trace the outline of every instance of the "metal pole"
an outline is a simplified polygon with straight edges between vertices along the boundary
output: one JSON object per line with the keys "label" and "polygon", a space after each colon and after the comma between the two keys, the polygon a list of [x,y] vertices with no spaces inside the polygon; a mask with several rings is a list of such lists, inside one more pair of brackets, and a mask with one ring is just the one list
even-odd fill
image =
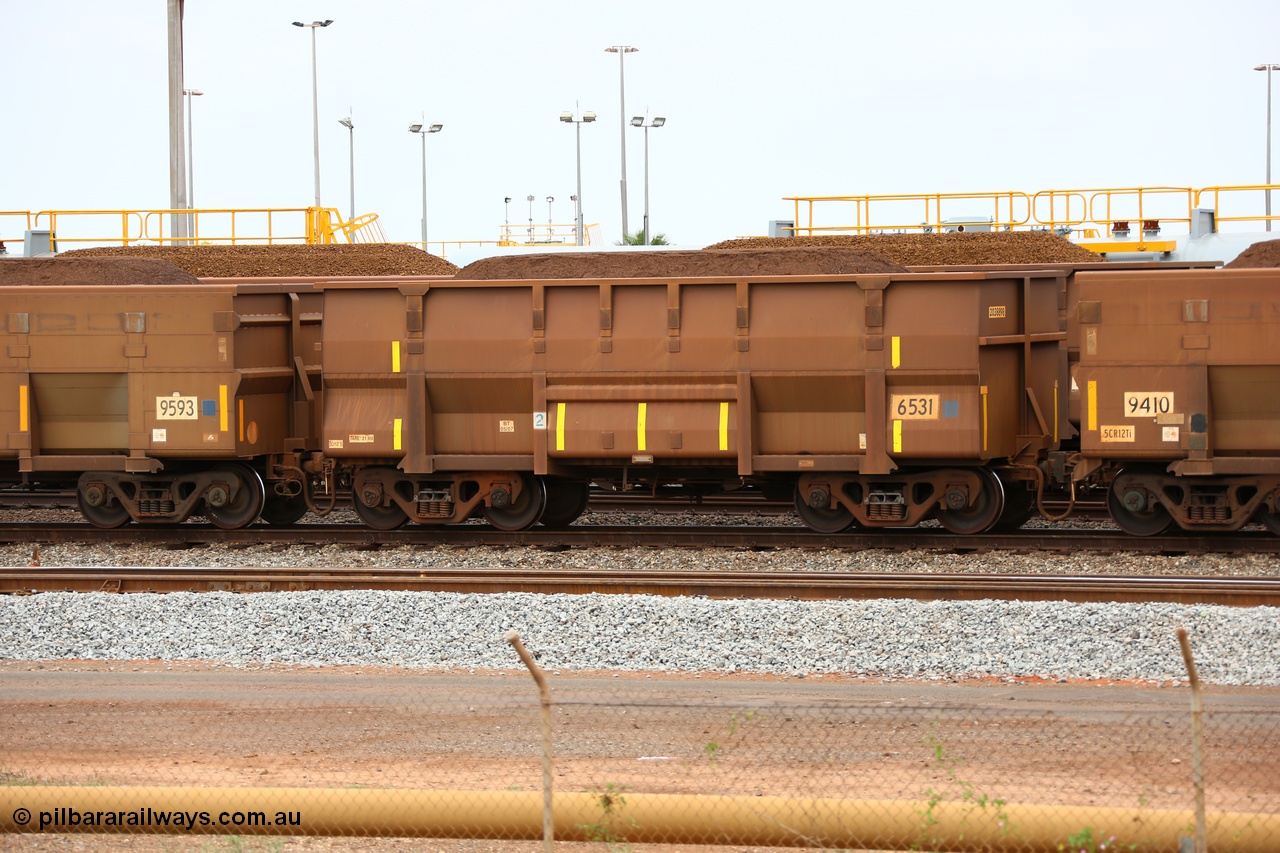
{"label": "metal pole", "polygon": [[581,159],[581,150],[580,137],[581,121],[575,121],[576,147],[576,185],[575,218],[576,246],[584,246],[582,202]]}
{"label": "metal pole", "polygon": [[426,150],[425,146],[427,133],[425,131],[421,134],[422,144],[422,233],[423,250],[427,251],[428,234],[427,217],[427,193],[426,170]]}
{"label": "metal pole", "polygon": [[646,124],[644,130],[644,208],[643,231],[643,243],[647,245],[649,240],[649,156],[648,135],[649,125]]}
{"label": "metal pole", "polygon": [[310,26],[312,38],[313,104],[314,167],[314,188],[315,192],[314,205],[318,209],[321,205],[320,172],[320,150],[318,126],[318,90],[316,24]]}
{"label": "metal pole", "polygon": [[623,240],[626,241],[628,233],[628,215],[626,155],[626,121],[624,64],[625,49],[619,49],[620,69],[620,117],[621,139],[621,196]]}
{"label": "metal pole", "polygon": [[1266,181],[1267,185],[1265,209],[1267,219],[1265,228],[1266,232],[1272,230],[1271,212],[1271,154],[1272,146],[1271,133],[1272,121],[1271,117],[1272,99],[1271,81],[1273,65],[1268,62],[1267,69],[1267,117],[1266,140]]}
{"label": "metal pole", "polygon": [[[186,210],[186,167],[183,137],[183,32],[184,0],[167,0],[168,52],[167,50],[169,104],[170,209],[176,210]],[[187,233],[187,214],[174,212],[171,216],[171,226],[174,237],[185,237]]]}
{"label": "metal pole", "polygon": [[355,207],[354,157],[354,129],[353,124],[349,126],[349,163],[350,185],[350,198],[349,221],[353,221],[355,217],[354,213]]}

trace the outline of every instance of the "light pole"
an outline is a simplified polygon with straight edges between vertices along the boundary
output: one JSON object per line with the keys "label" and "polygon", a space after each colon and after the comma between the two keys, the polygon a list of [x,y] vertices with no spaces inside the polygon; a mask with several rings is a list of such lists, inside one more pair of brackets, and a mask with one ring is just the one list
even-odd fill
{"label": "light pole", "polygon": [[350,204],[349,221],[353,221],[355,218],[354,212],[355,208],[354,201],[355,194],[354,173],[354,138],[353,133],[354,127],[352,119],[350,116],[339,119],[339,123],[344,126],[349,130],[349,141],[350,163],[349,167],[350,181]]}
{"label": "light pole", "polygon": [[560,121],[575,124],[576,148],[576,166],[577,192],[575,198],[575,219],[576,245],[580,246],[584,245],[583,222],[582,206],[581,201],[582,196],[580,128],[582,123],[590,123],[596,121],[596,114],[591,111],[585,111],[580,118],[575,118],[572,112],[561,112]]}
{"label": "light pole", "polygon": [[621,142],[621,198],[623,242],[627,241],[628,233],[626,161],[626,121],[625,98],[624,59],[626,53],[638,52],[638,48],[624,45],[615,45],[605,49],[605,52],[617,53],[619,57],[620,85],[620,120]]}
{"label": "light pole", "polygon": [[437,133],[442,130],[443,124],[437,123],[424,127],[423,123],[414,123],[409,126],[409,132],[420,135],[422,142],[422,208],[421,231],[423,251],[428,251],[427,202],[426,164],[426,138],[428,134]]}
{"label": "light pole", "polygon": [[[1271,135],[1271,72],[1280,69],[1280,64],[1265,63],[1254,67],[1254,71],[1265,71],[1267,76],[1266,143],[1266,182],[1269,188],[1271,182],[1271,152],[1272,148]],[[1271,191],[1268,187],[1265,198],[1265,211],[1267,219],[1265,229],[1271,232]]]}
{"label": "light pole", "polygon": [[[194,177],[193,154],[192,111],[192,96],[200,96],[204,94],[201,90],[191,89],[183,89],[183,93],[187,98],[187,141],[188,145],[187,168],[187,209],[194,209]],[[188,235],[194,238],[196,234],[195,219],[194,214],[191,214],[188,229]]]}
{"label": "light pole", "polygon": [[643,116],[634,116],[631,121],[632,126],[644,128],[644,180],[645,184],[644,195],[644,213],[642,238],[642,244],[647,245],[650,239],[649,214],[649,182],[648,129],[662,127],[665,123],[665,117],[655,117],[647,124]]}
{"label": "light pole", "polygon": [[309,24],[296,21],[292,22],[295,27],[311,28],[312,39],[313,112],[314,162],[314,188],[315,192],[314,205],[318,209],[321,205],[320,174],[320,152],[318,122],[318,90],[316,48],[316,29],[327,27],[333,23],[332,19],[323,21],[315,21]]}

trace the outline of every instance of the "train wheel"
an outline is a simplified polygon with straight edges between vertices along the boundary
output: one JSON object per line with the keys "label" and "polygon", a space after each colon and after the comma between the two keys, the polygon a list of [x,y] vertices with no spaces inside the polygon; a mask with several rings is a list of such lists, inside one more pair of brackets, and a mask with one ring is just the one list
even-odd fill
{"label": "train wheel", "polygon": [[525,476],[520,498],[504,507],[485,506],[484,513],[486,519],[496,528],[506,531],[518,531],[526,529],[537,523],[547,506],[547,490],[542,478]]}
{"label": "train wheel", "polygon": [[306,514],[308,510],[305,498],[302,494],[290,496],[273,495],[266,496],[260,516],[263,521],[272,526],[288,526],[294,524]]}
{"label": "train wheel", "polygon": [[972,535],[985,532],[990,529],[1001,519],[1005,506],[1005,495],[1003,487],[998,477],[988,469],[982,468],[976,470],[982,482],[981,491],[969,506],[956,509],[936,509],[935,517],[947,531],[960,535]]}
{"label": "train wheel", "polygon": [[1170,529],[1174,523],[1169,511],[1146,489],[1135,483],[1122,484],[1122,475],[1127,472],[1122,470],[1115,479],[1108,493],[1107,504],[1112,519],[1121,530],[1131,535],[1144,537],[1160,535]]}
{"label": "train wheel", "polygon": [[400,528],[408,521],[408,517],[404,510],[392,500],[387,506],[369,506],[357,495],[353,495],[352,504],[356,513],[367,526],[379,530],[392,530]]}
{"label": "train wheel", "polygon": [[120,527],[128,523],[131,517],[126,507],[114,499],[114,495],[102,485],[82,485],[77,491],[77,499],[82,516],[94,526],[103,529],[112,529]]}
{"label": "train wheel", "polygon": [[804,498],[797,487],[794,498],[794,503],[798,514],[805,525],[815,532],[825,534],[837,534],[845,531],[854,526],[855,519],[851,512],[841,506],[829,506],[821,508],[811,507]]}
{"label": "train wheel", "polygon": [[206,493],[203,514],[213,525],[222,529],[240,529],[254,522],[264,507],[264,488],[260,477],[257,472],[245,465],[234,464],[217,467],[216,472],[234,476],[241,483],[233,501],[223,487],[215,487]]}
{"label": "train wheel", "polygon": [[1255,521],[1261,523],[1271,532],[1276,535],[1280,535],[1280,512],[1273,512],[1264,504],[1258,510],[1255,516]]}
{"label": "train wheel", "polygon": [[582,515],[588,505],[589,497],[589,485],[584,482],[557,480],[547,480],[546,485],[546,506],[538,523],[546,527],[555,528],[566,527]]}
{"label": "train wheel", "polygon": [[1007,532],[1019,529],[1037,512],[1036,499],[1036,493],[1024,487],[1018,483],[1004,485],[1005,506],[999,518],[991,529],[997,532]]}

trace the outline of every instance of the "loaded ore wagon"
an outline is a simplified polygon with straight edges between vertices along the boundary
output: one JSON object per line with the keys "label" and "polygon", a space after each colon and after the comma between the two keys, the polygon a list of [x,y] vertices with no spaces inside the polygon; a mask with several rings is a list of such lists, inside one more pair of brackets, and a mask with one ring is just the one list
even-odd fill
{"label": "loaded ore wagon", "polygon": [[801,517],[816,530],[837,531],[852,526],[912,525],[933,516],[951,530],[969,533],[1023,520],[1033,511],[1039,459],[1073,433],[1067,417],[1065,270],[622,278],[326,282],[322,349],[325,401],[320,437],[323,452],[349,475],[355,510],[371,526],[390,529],[406,522],[457,523],[479,513],[506,530],[573,521],[585,505],[588,484],[647,490],[676,484],[698,494],[750,487],[793,497]]}
{"label": "loaded ore wagon", "polygon": [[308,284],[208,283],[160,260],[61,259],[54,261],[6,261],[0,265],[4,348],[0,371],[0,430],[7,438],[0,460],[0,479],[9,484],[74,487],[83,516],[99,527],[115,527],[130,522],[177,522],[200,514],[219,527],[240,528],[261,516],[275,523],[293,523],[307,510],[304,466],[313,466],[320,398],[319,356],[320,294]]}

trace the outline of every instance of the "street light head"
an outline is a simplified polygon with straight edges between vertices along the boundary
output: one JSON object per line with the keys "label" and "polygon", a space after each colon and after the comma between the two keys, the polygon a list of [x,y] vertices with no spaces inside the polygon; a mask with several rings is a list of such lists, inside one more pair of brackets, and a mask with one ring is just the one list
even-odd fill
{"label": "street light head", "polygon": [[526,199],[528,202],[532,202],[534,200],[534,196],[530,194],[531,195],[528,195]]}
{"label": "street light head", "polygon": [[423,125],[420,123],[414,123],[409,126],[409,132],[414,133],[421,133]]}
{"label": "street light head", "polygon": [[504,197],[504,203],[508,204],[512,201],[512,197]]}
{"label": "street light head", "polygon": [[654,127],[662,127],[665,123],[665,117],[655,117],[652,119],[651,126]]}
{"label": "street light head", "polygon": [[291,25],[298,27],[304,27],[307,26],[303,23],[298,21],[294,21]]}
{"label": "street light head", "polygon": [[443,125],[439,123],[434,124],[430,125],[427,132],[430,133],[436,133],[442,130]]}
{"label": "street light head", "polygon": [[1264,63],[1254,67],[1253,70],[1258,71],[1274,71],[1272,70],[1280,71],[1280,64],[1268,63]]}
{"label": "street light head", "polygon": [[547,203],[551,203],[554,202],[554,197],[550,196],[547,196],[546,199]]}
{"label": "street light head", "polygon": [[614,53],[625,53],[638,52],[638,48],[622,45],[615,45],[605,49],[605,52]]}
{"label": "street light head", "polygon": [[204,94],[201,90],[189,89],[184,89],[183,92],[185,95],[192,96],[201,96]]}
{"label": "street light head", "polygon": [[334,23],[333,19],[328,19],[322,22],[316,22],[322,27],[327,27]]}
{"label": "street light head", "polygon": [[353,130],[354,125],[350,117],[343,117],[345,118],[339,119],[339,123],[350,130]]}
{"label": "street light head", "polygon": [[588,111],[583,114],[582,122],[594,122],[596,119],[596,113]]}
{"label": "street light head", "polygon": [[644,126],[644,117],[640,116],[636,116],[631,119],[631,125],[633,126],[640,127]]}
{"label": "street light head", "polygon": [[562,122],[571,123],[573,122],[573,114],[570,112],[562,112],[560,115],[560,119]]}

